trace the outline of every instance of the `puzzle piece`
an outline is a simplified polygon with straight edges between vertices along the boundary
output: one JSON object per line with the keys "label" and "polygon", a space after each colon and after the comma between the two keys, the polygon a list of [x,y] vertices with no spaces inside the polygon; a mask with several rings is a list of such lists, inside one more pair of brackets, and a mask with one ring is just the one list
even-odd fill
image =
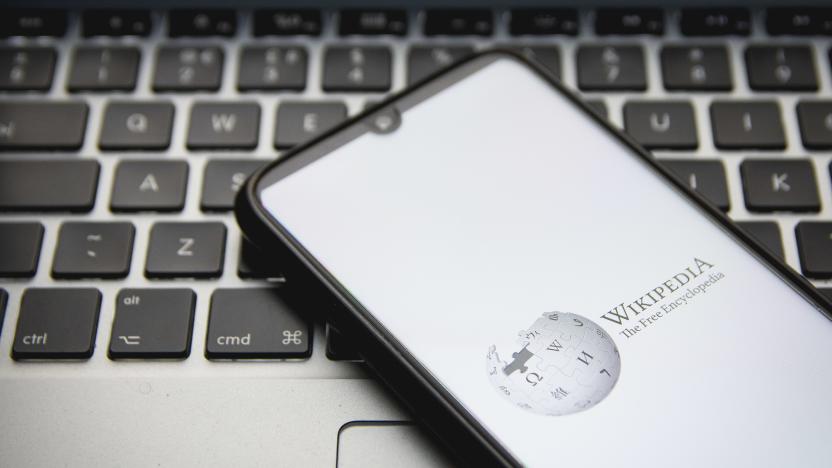
{"label": "puzzle piece", "polygon": [[528,369],[525,363],[535,355],[529,351],[527,347],[523,347],[520,351],[512,354],[514,360],[507,365],[503,370],[505,375],[511,375],[514,371],[519,370],[522,374]]}

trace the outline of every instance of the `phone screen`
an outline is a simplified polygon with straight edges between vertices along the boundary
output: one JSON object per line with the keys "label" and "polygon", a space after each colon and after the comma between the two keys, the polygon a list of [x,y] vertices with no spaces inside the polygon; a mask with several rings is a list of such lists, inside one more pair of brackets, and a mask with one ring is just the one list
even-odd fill
{"label": "phone screen", "polygon": [[263,206],[472,416],[518,460],[526,465],[610,466],[646,463],[691,466],[717,462],[722,466],[829,466],[832,428],[832,324],[821,312],[606,129],[524,64],[510,59],[495,60],[401,113],[401,126],[389,133],[365,131],[344,143],[328,147],[324,156],[258,188]]}

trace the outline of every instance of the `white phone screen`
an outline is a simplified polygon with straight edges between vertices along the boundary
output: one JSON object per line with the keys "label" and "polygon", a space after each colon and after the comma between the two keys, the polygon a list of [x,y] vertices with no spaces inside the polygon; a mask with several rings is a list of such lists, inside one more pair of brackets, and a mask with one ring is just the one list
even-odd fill
{"label": "white phone screen", "polygon": [[832,417],[832,323],[812,305],[605,130],[519,61],[499,59],[403,113],[400,129],[388,134],[366,133],[260,191],[263,206],[345,288],[518,460],[530,466],[612,466],[649,464],[655,466],[831,466]]}

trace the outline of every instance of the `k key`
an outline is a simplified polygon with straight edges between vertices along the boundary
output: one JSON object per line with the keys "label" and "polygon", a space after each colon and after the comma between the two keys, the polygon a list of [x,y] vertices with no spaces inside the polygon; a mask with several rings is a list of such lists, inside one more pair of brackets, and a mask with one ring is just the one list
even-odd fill
{"label": "k key", "polygon": [[785,149],[786,141],[778,103],[771,101],[738,102],[716,101],[711,104],[710,111],[714,142],[718,148],[727,149],[766,149],[770,150]]}
{"label": "k key", "polygon": [[816,212],[820,210],[820,202],[815,174],[810,160],[795,160],[771,159],[769,160],[746,160],[741,163],[740,168],[746,207],[749,211],[766,212],[783,211],[806,212]]}
{"label": "k key", "polygon": [[219,277],[222,273],[225,248],[226,228],[222,223],[216,222],[188,223],[161,222],[155,224],[151,230],[145,273],[148,278],[172,278],[179,277],[210,278]]}

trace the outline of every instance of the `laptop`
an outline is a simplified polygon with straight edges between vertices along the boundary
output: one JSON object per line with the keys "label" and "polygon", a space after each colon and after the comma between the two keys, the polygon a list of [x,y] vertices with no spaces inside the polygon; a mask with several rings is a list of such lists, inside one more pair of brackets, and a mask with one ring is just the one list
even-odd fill
{"label": "laptop", "polygon": [[669,3],[635,6],[549,1],[523,3],[328,2],[324,3],[264,1],[230,5],[217,2],[7,2],[0,14],[0,446],[3,466],[448,466],[451,460],[366,371],[349,338],[315,318],[325,304],[294,289],[279,265],[243,239],[231,213],[234,195],[249,174],[287,150],[385,97],[473,52],[500,44],[534,57],[617,126],[628,132],[678,175],[829,296],[832,289],[832,8],[717,3],[695,8]]}

